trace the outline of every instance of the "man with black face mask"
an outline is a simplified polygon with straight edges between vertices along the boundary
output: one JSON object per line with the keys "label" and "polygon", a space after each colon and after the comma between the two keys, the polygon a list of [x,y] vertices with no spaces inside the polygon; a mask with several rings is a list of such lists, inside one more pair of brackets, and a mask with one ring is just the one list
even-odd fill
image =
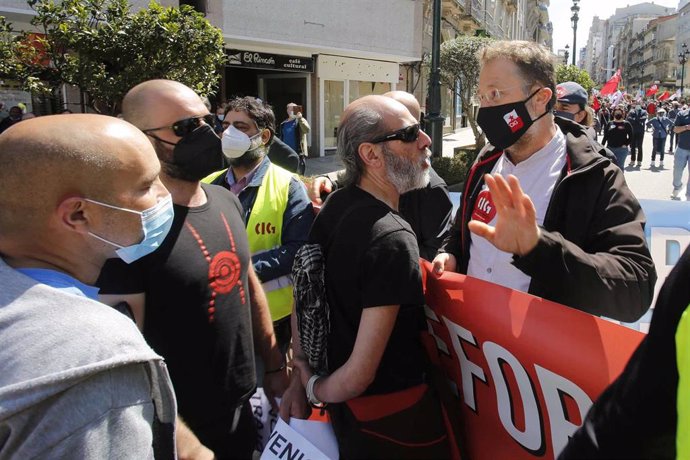
{"label": "man with black face mask", "polygon": [[153,80],[139,84],[128,92],[123,101],[123,117],[147,135],[155,149],[161,164],[160,178],[172,195],[175,216],[170,232],[157,251],[128,266],[112,259],[105,266],[98,283],[106,303],[128,302],[148,343],[166,359],[178,402],[177,450],[180,458],[251,458],[256,444],[255,426],[249,400],[256,387],[254,348],[264,361],[267,370],[263,386],[270,397],[281,395],[288,382],[284,360],[277,346],[264,293],[251,264],[247,238],[242,219],[242,208],[236,197],[223,188],[200,183],[200,179],[222,166],[221,140],[213,130],[214,117],[194,91],[180,83],[166,80]]}
{"label": "man with black face mask", "polygon": [[644,216],[638,202],[627,187],[621,170],[600,152],[604,148],[588,137],[582,126],[552,114],[551,110],[555,102],[555,75],[551,53],[537,43],[522,41],[498,41],[486,47],[482,53],[477,97],[480,103],[478,121],[489,142],[469,171],[460,207],[451,230],[434,262],[435,273],[451,270],[552,300],[589,313],[634,322],[649,308],[657,275],[644,237]]}
{"label": "man with black face mask", "polygon": [[226,108],[225,121],[229,124],[222,136],[223,153],[230,165],[229,169],[216,172],[203,181],[225,187],[238,197],[243,207],[253,265],[267,296],[276,333],[281,350],[286,353],[290,340],[290,317],[293,302],[291,272],[296,252],[307,241],[314,214],[304,186],[293,174],[273,164],[266,154],[274,125],[275,118],[270,106],[257,98],[249,97],[231,99]]}

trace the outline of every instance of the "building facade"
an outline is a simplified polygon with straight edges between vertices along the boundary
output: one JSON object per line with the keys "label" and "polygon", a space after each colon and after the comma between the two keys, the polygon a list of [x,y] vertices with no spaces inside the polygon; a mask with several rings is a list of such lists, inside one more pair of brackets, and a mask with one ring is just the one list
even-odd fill
{"label": "building facade", "polygon": [[[593,44],[600,42],[600,52],[594,50],[587,58],[592,60],[585,63],[585,68],[589,67],[592,71],[590,75],[596,83],[602,84],[610,78],[618,68],[622,68],[622,73],[628,71],[621,66],[627,63],[627,55],[624,55],[619,46],[619,37],[630,20],[637,18],[654,18],[673,14],[676,9],[654,4],[652,1],[615,9],[615,13],[601,24],[593,22],[588,40],[588,48],[590,40]],[[632,32],[628,43],[624,45],[625,50],[631,51]]]}
{"label": "building facade", "polygon": [[[222,30],[228,61],[222,72],[222,79],[215,104],[234,96],[251,95],[260,97],[273,105],[278,123],[288,116],[284,107],[290,102],[303,106],[305,115],[312,127],[309,140],[311,155],[324,155],[335,151],[338,124],[342,110],[353,100],[368,94],[381,94],[394,89],[402,89],[414,93],[425,110],[428,93],[428,69],[421,64],[431,54],[433,7],[433,0],[323,0],[318,3],[310,0],[293,0],[289,3],[269,0],[163,0],[164,5],[190,4],[205,14],[209,21]],[[548,0],[442,0],[442,40],[449,40],[461,35],[485,34],[500,39],[533,40],[550,47],[552,30],[548,15]],[[30,22],[33,12],[24,0],[0,0],[0,15],[6,16],[17,30],[31,30]],[[464,125],[461,102],[456,88],[443,87],[442,106],[446,130],[452,130]],[[63,106],[79,112],[79,92],[65,87]],[[32,97],[21,93],[12,98],[0,87],[3,102]],[[131,3],[137,8],[145,7],[148,0],[137,0]]]}

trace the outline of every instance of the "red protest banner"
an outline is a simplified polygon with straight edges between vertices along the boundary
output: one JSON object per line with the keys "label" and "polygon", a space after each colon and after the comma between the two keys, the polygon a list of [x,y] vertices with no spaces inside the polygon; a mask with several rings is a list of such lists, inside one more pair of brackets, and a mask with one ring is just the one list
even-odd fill
{"label": "red protest banner", "polygon": [[593,401],[621,372],[630,356],[643,337],[641,333],[559,304],[456,273],[444,273],[440,278],[431,273],[431,264],[423,262],[428,323],[432,342],[437,344],[430,357],[456,386],[459,397],[448,410],[460,415],[462,439],[459,446],[465,460],[554,458],[567,443],[569,435],[580,425]]}

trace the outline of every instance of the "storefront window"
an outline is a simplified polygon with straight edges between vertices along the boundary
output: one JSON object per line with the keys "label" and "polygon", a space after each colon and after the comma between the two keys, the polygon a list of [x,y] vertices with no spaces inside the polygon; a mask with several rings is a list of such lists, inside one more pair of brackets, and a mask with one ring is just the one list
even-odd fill
{"label": "storefront window", "polygon": [[391,84],[389,83],[375,82],[359,81],[349,80],[349,103],[361,97],[369,95],[381,95],[391,90]]}
{"label": "storefront window", "polygon": [[324,122],[325,132],[324,147],[327,149],[332,149],[336,147],[337,129],[344,106],[344,81],[336,81],[326,80],[324,83]]}

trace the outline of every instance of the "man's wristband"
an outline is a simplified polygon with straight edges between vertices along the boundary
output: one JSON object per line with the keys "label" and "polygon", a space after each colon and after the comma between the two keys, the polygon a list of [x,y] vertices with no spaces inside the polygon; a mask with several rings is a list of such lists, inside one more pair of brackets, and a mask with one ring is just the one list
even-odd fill
{"label": "man's wristband", "polygon": [[314,393],[314,388],[317,380],[322,376],[314,374],[310,378],[307,383],[306,389],[306,393],[309,403],[315,406],[320,407],[326,406],[325,404],[317,398]]}

